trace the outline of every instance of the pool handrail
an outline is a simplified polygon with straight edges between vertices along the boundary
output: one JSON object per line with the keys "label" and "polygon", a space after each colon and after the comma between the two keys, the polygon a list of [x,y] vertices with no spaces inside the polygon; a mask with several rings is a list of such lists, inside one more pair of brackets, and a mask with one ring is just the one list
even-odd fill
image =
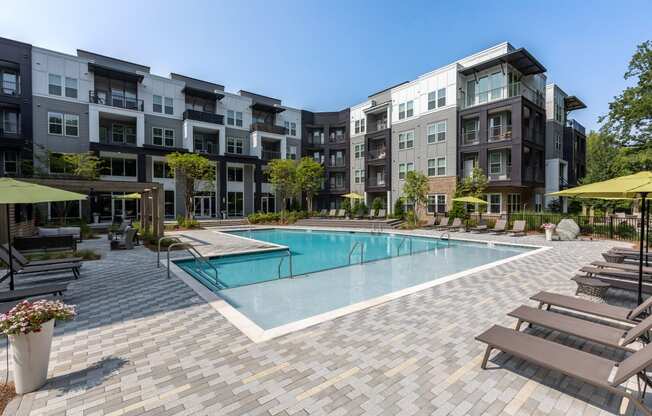
{"label": "pool handrail", "polygon": [[287,256],[282,256],[280,259],[278,266],[278,277],[280,280],[281,276],[281,266],[283,262],[283,260],[287,257],[289,257],[289,277],[293,279],[292,260],[292,254],[290,248],[286,249]]}
{"label": "pool handrail", "polygon": [[360,258],[360,264],[364,264],[364,243],[362,243],[358,241],[359,242],[355,242],[355,243],[349,252],[348,259],[348,264],[351,265],[351,258],[353,253],[356,248],[356,247],[360,247],[360,253],[361,251]]}
{"label": "pool handrail", "polygon": [[[214,284],[218,287],[227,287],[220,282],[217,268],[193,246],[188,242],[182,242],[178,237],[171,237],[178,241],[167,246],[167,277],[170,278],[170,252],[173,247],[183,247],[194,259],[197,272],[209,278],[209,280],[214,280]],[[208,265],[215,273],[214,279],[202,268],[198,268],[198,263],[202,263]]]}
{"label": "pool handrail", "polygon": [[442,232],[444,233],[440,234],[439,239],[441,240],[445,239],[442,237],[446,236],[447,245],[450,246],[450,236],[449,232]]}
{"label": "pool handrail", "polygon": [[409,242],[409,254],[412,255],[413,253],[412,238],[410,237],[403,237],[397,249],[397,256],[401,255],[400,254],[400,250],[407,239]]}

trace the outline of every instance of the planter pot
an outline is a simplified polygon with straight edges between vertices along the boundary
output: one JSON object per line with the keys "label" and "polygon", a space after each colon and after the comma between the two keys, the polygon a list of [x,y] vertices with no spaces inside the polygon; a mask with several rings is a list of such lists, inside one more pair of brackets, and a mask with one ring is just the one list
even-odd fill
{"label": "planter pot", "polygon": [[552,240],[554,229],[545,229],[546,242],[547,241],[552,241]]}
{"label": "planter pot", "polygon": [[98,214],[93,214],[93,217],[94,223],[98,224],[99,223],[100,215]]}
{"label": "planter pot", "polygon": [[54,319],[42,324],[41,331],[27,334],[11,335],[9,337],[12,346],[15,389],[17,394],[25,394],[36,390],[46,383],[53,333],[54,323]]}

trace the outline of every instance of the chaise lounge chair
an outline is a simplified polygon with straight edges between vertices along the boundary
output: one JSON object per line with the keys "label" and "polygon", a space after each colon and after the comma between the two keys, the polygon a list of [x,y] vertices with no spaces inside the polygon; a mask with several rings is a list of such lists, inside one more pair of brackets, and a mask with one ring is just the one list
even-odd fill
{"label": "chaise lounge chair", "polygon": [[[590,265],[600,268],[607,268],[620,270],[630,272],[638,273],[639,269],[639,265],[631,264],[619,263],[599,261],[594,261]],[[652,275],[652,267],[648,266],[643,266],[642,270],[644,274]]]}
{"label": "chaise lounge chair", "polygon": [[510,236],[515,237],[525,236],[526,234],[525,230],[526,228],[526,221],[524,220],[515,220],[513,224],[512,229],[508,232],[510,232]]}
{"label": "chaise lounge chair", "polygon": [[377,218],[381,219],[386,217],[386,210],[384,209],[379,209],[377,213]]}
{"label": "chaise lounge chair", "polygon": [[483,233],[489,231],[489,230],[488,226],[484,223],[482,223],[478,225],[469,229],[469,231],[479,233]]}
{"label": "chaise lounge chair", "polygon": [[507,221],[503,219],[498,219],[500,220],[497,220],[494,226],[490,231],[494,234],[502,234],[506,232]]}
{"label": "chaise lounge chair", "polygon": [[[68,263],[81,262],[83,259],[80,257],[70,257],[57,259],[35,260],[28,260],[18,249],[12,248],[11,252],[14,259],[19,264],[23,267],[28,266],[57,265],[57,264]],[[0,245],[0,250],[4,250],[8,255],[9,251],[9,248],[7,244]]]}
{"label": "chaise lounge chair", "polygon": [[456,230],[460,229],[462,227],[462,223],[460,218],[454,218],[452,223],[450,225],[439,227],[438,229],[449,231]]}
{"label": "chaise lounge chair", "polygon": [[[81,263],[77,261],[62,263],[45,264],[35,265],[28,264],[26,265],[22,265],[16,260],[16,268],[14,271],[14,275],[20,275],[36,273],[43,273],[56,272],[71,271],[76,279],[79,278],[79,270],[81,267]],[[4,250],[0,249],[0,258],[5,264],[9,264],[9,254]],[[4,276],[0,278],[1,282],[9,276],[9,272],[8,271]]]}
{"label": "chaise lounge chair", "polygon": [[632,328],[625,330],[575,317],[522,305],[507,315],[518,319],[515,329],[519,331],[524,322],[580,338],[612,348],[629,352],[636,352],[639,348],[631,348],[630,344],[639,339],[646,345],[649,341],[647,335],[652,326],[652,316],[648,317]]}
{"label": "chaise lounge chair", "polygon": [[437,218],[428,216],[427,218],[426,216],[425,223],[422,225],[420,226],[423,228],[432,228],[434,227],[436,222],[436,219]]}
{"label": "chaise lounge chair", "polygon": [[627,399],[645,415],[652,416],[652,411],[646,407],[643,401],[644,389],[635,394],[626,388],[628,383],[635,375],[639,383],[643,382],[645,386],[652,386],[652,383],[646,374],[646,370],[652,363],[652,345],[647,346],[631,355],[620,363],[567,346],[518,331],[495,325],[475,338],[477,340],[488,345],[480,368],[486,369],[489,356],[493,349],[497,349],[546,369],[553,370],[600,388],[604,389],[613,394]]}
{"label": "chaise lounge chair", "polygon": [[346,210],[342,209],[339,209],[337,212],[337,217],[340,218],[345,218],[346,216]]}
{"label": "chaise lounge chair", "polygon": [[16,301],[32,297],[48,295],[56,295],[63,296],[63,293],[68,289],[68,283],[61,283],[49,285],[37,286],[29,288],[10,291],[0,293],[0,303]]}
{"label": "chaise lounge chair", "polygon": [[331,209],[329,212],[328,217],[332,217],[333,218],[337,216],[337,210],[335,209]]}
{"label": "chaise lounge chair", "polygon": [[450,221],[448,216],[447,218],[446,216],[441,218],[438,224],[433,227],[436,230],[440,230],[446,227],[448,227],[449,221]]}
{"label": "chaise lounge chair", "polygon": [[[626,271],[619,269],[604,267],[600,267],[584,266],[578,271],[586,273],[587,277],[603,276],[627,280],[634,280],[638,281],[639,276],[638,271],[634,272]],[[648,282],[652,281],[652,276],[644,272],[643,275],[643,280]]]}
{"label": "chaise lounge chair", "polygon": [[328,213],[329,212],[325,209],[322,209],[319,214],[318,216],[321,217],[326,217]]}
{"label": "chaise lounge chair", "polygon": [[530,299],[540,303],[538,306],[540,309],[544,307],[549,310],[553,307],[558,308],[599,318],[603,318],[631,325],[635,325],[643,318],[649,316],[652,311],[652,296],[635,308],[632,309],[600,303],[593,302],[580,298],[554,293],[542,291],[530,297]]}

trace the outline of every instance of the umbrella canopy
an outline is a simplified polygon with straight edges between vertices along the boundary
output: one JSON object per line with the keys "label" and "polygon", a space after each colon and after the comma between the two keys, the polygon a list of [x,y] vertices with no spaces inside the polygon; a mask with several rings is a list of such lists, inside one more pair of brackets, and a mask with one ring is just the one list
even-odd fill
{"label": "umbrella canopy", "polygon": [[141,198],[141,194],[139,193],[132,193],[124,195],[119,195],[113,196],[113,199],[120,200],[140,200]]}
{"label": "umbrella canopy", "polygon": [[356,193],[350,193],[343,195],[344,198],[353,199],[357,199],[359,200],[364,199],[364,196],[361,195]]}
{"label": "umbrella canopy", "polygon": [[451,199],[455,202],[460,202],[473,204],[488,205],[487,201],[475,197],[469,196],[465,197],[461,197]]}
{"label": "umbrella canopy", "polygon": [[644,246],[647,246],[646,237],[646,224],[647,220],[646,213],[649,209],[646,199],[648,194],[652,193],[652,172],[648,171],[643,171],[635,174],[624,176],[604,181],[576,187],[558,192],[550,193],[551,196],[562,196],[586,198],[607,199],[634,198],[640,197],[641,201],[641,219],[639,267],[638,298],[638,304],[642,303],[643,262],[644,260]]}
{"label": "umbrella canopy", "polygon": [[0,204],[6,204],[7,234],[9,257],[10,290],[14,290],[14,280],[13,259],[11,239],[11,231],[9,222],[10,212],[10,204],[29,204],[49,202],[57,202],[88,199],[86,195],[32,183],[20,181],[10,178],[0,178]]}

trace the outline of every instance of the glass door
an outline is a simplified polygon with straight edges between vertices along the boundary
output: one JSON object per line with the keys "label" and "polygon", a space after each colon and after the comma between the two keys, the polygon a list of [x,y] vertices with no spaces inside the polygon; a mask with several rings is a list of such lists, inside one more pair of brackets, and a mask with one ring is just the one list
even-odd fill
{"label": "glass door", "polygon": [[210,218],[212,210],[212,197],[205,195],[198,196],[194,196],[194,214],[195,218]]}

